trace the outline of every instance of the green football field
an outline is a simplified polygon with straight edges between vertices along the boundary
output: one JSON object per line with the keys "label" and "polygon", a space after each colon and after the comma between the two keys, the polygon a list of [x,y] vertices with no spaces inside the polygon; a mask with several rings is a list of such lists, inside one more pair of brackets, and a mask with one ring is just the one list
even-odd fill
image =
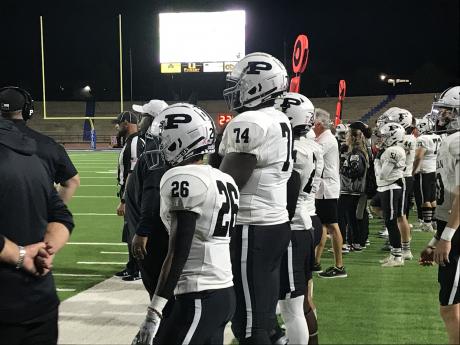
{"label": "green football field", "polygon": [[[387,254],[379,250],[384,241],[374,236],[381,226],[379,220],[372,220],[370,234],[371,246],[359,253],[351,253],[343,256],[349,278],[329,280],[314,277],[314,300],[317,307],[319,327],[319,339],[322,344],[436,344],[447,343],[444,327],[438,312],[438,298],[437,267],[428,268],[419,266],[415,260],[406,263],[404,267],[382,269],[377,261]],[[69,244],[57,255],[54,265],[55,280],[61,300],[80,292],[111,276],[117,271],[123,268],[127,258],[127,248],[125,244],[120,243],[121,236],[122,218],[116,216],[116,209],[118,202],[116,195],[116,175],[117,153],[111,152],[76,152],[69,154],[81,175],[81,185],[70,205],[76,225]],[[432,235],[425,233],[416,232],[413,236],[412,248],[415,258]],[[332,264],[332,254],[325,251],[322,262],[323,268]]]}

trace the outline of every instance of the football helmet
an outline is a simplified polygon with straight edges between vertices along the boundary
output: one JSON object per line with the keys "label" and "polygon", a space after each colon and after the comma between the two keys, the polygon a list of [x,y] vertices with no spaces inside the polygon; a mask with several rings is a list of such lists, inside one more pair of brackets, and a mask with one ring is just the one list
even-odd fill
{"label": "football helmet", "polygon": [[223,91],[223,95],[230,110],[237,110],[243,108],[253,108],[277,97],[285,93],[288,86],[288,77],[286,69],[280,61],[267,53],[256,52],[247,55],[237,63],[232,71],[226,75],[226,79],[229,86]]}
{"label": "football helmet", "polygon": [[392,107],[387,110],[378,118],[377,123],[377,127],[380,127],[387,123],[399,123],[405,129],[406,129],[412,126],[412,114],[407,110],[402,108],[396,107]]}
{"label": "football helmet", "polygon": [[385,148],[393,146],[400,144],[403,140],[405,135],[405,130],[400,124],[396,123],[387,123],[382,126],[378,129],[376,134],[379,139],[379,144]]}
{"label": "football helmet", "polygon": [[421,134],[427,134],[432,133],[432,132],[434,129],[434,124],[430,118],[431,117],[425,117],[421,119],[420,118],[417,122],[417,129],[420,135]]}
{"label": "football helmet", "polygon": [[178,103],[167,107],[154,119],[146,134],[146,149],[145,153],[151,170],[161,167],[163,162],[171,166],[175,166],[188,159],[195,156],[214,152],[215,132],[216,134],[214,123],[210,116],[202,109],[196,106],[185,103]]}
{"label": "football helmet", "polygon": [[299,129],[301,134],[302,135],[306,134],[314,125],[315,114],[315,110],[313,105],[311,101],[306,97],[298,93],[293,93],[289,92],[279,98],[275,99],[274,108],[286,114],[291,124],[293,129]]}
{"label": "football helmet", "polygon": [[348,129],[347,125],[343,124],[338,124],[335,129],[335,135],[336,139],[340,142],[345,142],[346,138],[346,134],[348,130]]}
{"label": "football helmet", "polygon": [[456,86],[450,88],[446,90],[433,102],[432,106],[431,115],[431,119],[435,126],[435,132],[442,132],[456,130],[460,130],[459,112],[460,114],[460,86]]}

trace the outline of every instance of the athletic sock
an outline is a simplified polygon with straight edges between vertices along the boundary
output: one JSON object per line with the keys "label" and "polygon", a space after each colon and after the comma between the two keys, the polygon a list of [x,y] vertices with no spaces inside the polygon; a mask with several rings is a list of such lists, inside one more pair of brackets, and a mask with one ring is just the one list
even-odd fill
{"label": "athletic sock", "polygon": [[309,335],[310,335],[307,321],[304,315],[304,295],[297,297],[279,301],[282,316],[285,323],[286,331],[290,343],[295,344],[307,344],[309,339]]}
{"label": "athletic sock", "polygon": [[424,222],[427,223],[431,223],[432,217],[432,208],[430,207],[422,207],[423,219]]}
{"label": "athletic sock", "polygon": [[391,251],[391,255],[393,255],[395,257],[400,257],[402,256],[402,252],[401,248],[392,248]]}
{"label": "athletic sock", "polygon": [[411,247],[410,249],[410,241],[405,242],[404,240],[402,243],[402,250],[405,251],[410,251]]}

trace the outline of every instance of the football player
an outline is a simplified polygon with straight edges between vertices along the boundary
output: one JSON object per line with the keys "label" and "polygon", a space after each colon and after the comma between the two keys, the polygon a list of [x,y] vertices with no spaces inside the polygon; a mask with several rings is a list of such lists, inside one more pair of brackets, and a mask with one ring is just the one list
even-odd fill
{"label": "football player", "polygon": [[379,128],[377,131],[381,149],[374,160],[378,197],[380,201],[385,225],[389,233],[389,240],[391,247],[390,255],[386,258],[380,261],[383,267],[396,267],[404,265],[404,259],[402,258],[401,237],[397,222],[398,211],[402,198],[402,190],[406,156],[405,150],[401,147],[404,139],[405,131],[401,125],[394,123],[388,123]]}
{"label": "football player", "polygon": [[[252,53],[247,55],[236,64],[232,72],[227,75],[227,80],[230,85],[223,93],[230,110],[240,113],[227,125],[218,151],[223,157],[220,169],[233,177],[241,192],[241,198],[236,227],[231,239],[231,254],[237,304],[235,315],[232,321],[232,330],[240,344],[270,344],[270,334],[276,321],[275,314],[279,293],[281,259],[288,246],[291,236],[287,207],[287,184],[293,168],[292,149],[293,143],[291,125],[286,115],[273,107],[275,99],[285,93],[288,85],[287,73],[283,64],[271,55],[263,53]],[[292,183],[297,184],[292,190],[297,190],[300,182],[294,173]],[[298,197],[294,197],[290,204],[295,206]]]}
{"label": "football player", "polygon": [[[283,97],[275,101],[275,108],[285,113],[291,123],[294,141],[294,161],[293,174],[298,174],[300,179],[300,190],[289,192],[298,194],[297,202],[295,208],[287,207],[292,212],[289,216],[291,223],[291,239],[289,246],[282,259],[281,268],[280,299],[279,304],[289,340],[293,344],[308,344],[310,336],[308,323],[316,322],[316,318],[309,304],[305,299],[304,294],[307,288],[307,283],[312,277],[312,270],[314,262],[314,232],[311,220],[305,207],[306,198],[311,191],[315,173],[314,154],[306,140],[300,140],[312,127],[314,123],[314,106],[308,98],[298,93],[288,93]],[[309,308],[304,313],[304,301]],[[312,329],[312,338],[316,336],[316,330]],[[317,328],[315,324],[311,328]]]}
{"label": "football player", "polygon": [[436,157],[442,140],[439,135],[432,133],[435,125],[430,118],[425,118],[417,123],[417,128],[420,135],[416,141],[416,152],[412,172],[414,176],[415,186],[415,192],[422,204],[422,212],[423,218],[422,231],[434,232],[431,222],[436,208],[436,178],[435,174],[436,168]]}
{"label": "football player", "polygon": [[398,226],[401,233],[402,249],[402,255],[405,260],[412,260],[413,256],[410,247],[410,226],[408,222],[408,215],[410,207],[410,197],[413,191],[413,183],[412,168],[415,157],[415,151],[416,141],[415,136],[412,135],[413,129],[413,116],[408,110],[396,107],[391,107],[381,115],[377,122],[381,126],[387,123],[398,123],[404,128],[405,133],[402,145],[406,154],[405,166],[402,192],[401,204],[398,211]]}
{"label": "football player", "polygon": [[[170,241],[168,254],[164,262],[157,287],[148,309],[146,318],[140,329],[139,340],[145,344],[166,344],[222,344],[225,325],[232,318],[235,307],[235,297],[233,287],[229,246],[230,240],[230,233],[233,229],[238,208],[239,198],[238,189],[232,177],[204,163],[204,155],[214,150],[215,130],[214,124],[208,114],[198,107],[184,103],[178,103],[165,108],[152,123],[151,134],[158,136],[160,144],[156,161],[164,160],[171,168],[163,176],[160,183],[161,204],[160,209],[161,217],[169,232]],[[157,334],[163,310],[167,302],[174,294],[175,300],[172,310]]]}
{"label": "football player", "polygon": [[438,280],[440,284],[439,300],[440,304],[440,313],[446,327],[450,344],[458,344],[460,340],[459,328],[460,320],[460,290],[459,286],[460,266],[460,228],[460,121],[459,115],[460,95],[460,85],[444,91],[438,100],[433,103],[432,118],[435,124],[435,132],[447,134],[441,145],[437,158],[436,174],[437,194],[437,207],[436,211],[437,227],[437,233],[422,253],[420,260],[420,264],[431,264],[435,262],[439,264]]}

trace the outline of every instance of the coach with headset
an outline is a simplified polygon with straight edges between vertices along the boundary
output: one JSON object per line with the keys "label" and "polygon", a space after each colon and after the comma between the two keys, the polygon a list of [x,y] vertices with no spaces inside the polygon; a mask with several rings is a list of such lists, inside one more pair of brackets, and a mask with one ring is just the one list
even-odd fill
{"label": "coach with headset", "polygon": [[16,128],[29,137],[34,139],[37,143],[37,155],[43,162],[51,181],[58,185],[58,194],[67,205],[80,184],[80,179],[77,171],[64,148],[51,138],[32,129],[26,125],[27,121],[32,117],[34,111],[33,100],[30,94],[25,90],[18,87],[9,86],[0,88],[0,108],[1,116],[6,119],[12,121]]}

